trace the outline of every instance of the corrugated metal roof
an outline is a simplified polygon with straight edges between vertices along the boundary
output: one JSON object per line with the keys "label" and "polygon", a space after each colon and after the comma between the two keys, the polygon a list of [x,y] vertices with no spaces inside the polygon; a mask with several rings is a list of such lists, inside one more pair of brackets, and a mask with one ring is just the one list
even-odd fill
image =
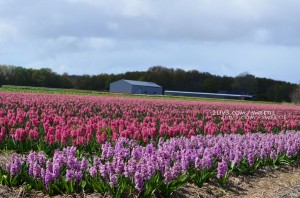
{"label": "corrugated metal roof", "polygon": [[152,82],[139,81],[131,80],[126,80],[124,79],[122,80],[132,85],[144,86],[153,87],[160,87],[158,88],[162,87]]}
{"label": "corrugated metal roof", "polygon": [[205,95],[210,96],[208,95],[215,96],[223,96],[238,97],[253,97],[252,95],[248,95],[234,94],[227,94],[213,93],[197,92],[193,92],[181,91],[177,91],[165,90],[165,93],[169,93],[188,94],[199,95],[203,95],[203,96]]}

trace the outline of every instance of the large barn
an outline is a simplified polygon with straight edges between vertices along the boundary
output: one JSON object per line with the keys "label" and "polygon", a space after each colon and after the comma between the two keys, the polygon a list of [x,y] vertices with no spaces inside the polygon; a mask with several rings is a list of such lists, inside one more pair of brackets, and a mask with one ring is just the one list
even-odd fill
{"label": "large barn", "polygon": [[122,79],[123,80],[116,81],[110,84],[110,92],[126,93],[133,94],[141,94],[158,95],[162,95],[162,87],[152,82],[136,81],[132,80],[128,80]]}

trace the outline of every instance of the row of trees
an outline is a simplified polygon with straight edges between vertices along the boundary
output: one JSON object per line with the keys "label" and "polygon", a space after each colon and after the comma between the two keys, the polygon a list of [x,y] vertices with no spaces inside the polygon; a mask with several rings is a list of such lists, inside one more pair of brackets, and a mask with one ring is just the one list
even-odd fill
{"label": "row of trees", "polygon": [[0,83],[11,85],[33,86],[59,88],[69,88],[104,91],[109,90],[110,83],[121,79],[128,79],[154,82],[160,85],[165,89],[170,90],[221,93],[228,93],[251,94],[255,95],[257,100],[272,101],[280,102],[283,101],[291,101],[291,93],[299,87],[292,83],[264,78],[259,78],[247,73],[243,73],[235,77],[221,76],[213,75],[206,72],[200,72],[196,70],[185,71],[181,69],[176,69],[159,66],[150,67],[147,71],[133,72],[129,72],[118,74],[80,75],[82,76],[70,75],[66,73],[61,75],[54,72],[50,69],[46,68],[38,69],[28,69],[20,67],[4,65],[0,65]]}

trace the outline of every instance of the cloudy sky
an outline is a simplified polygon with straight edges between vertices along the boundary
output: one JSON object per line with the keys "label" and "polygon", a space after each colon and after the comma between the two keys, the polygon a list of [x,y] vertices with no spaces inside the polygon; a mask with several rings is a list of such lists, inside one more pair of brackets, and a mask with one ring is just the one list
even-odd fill
{"label": "cloudy sky", "polygon": [[200,71],[221,75],[235,76],[245,71],[260,77],[266,77],[298,83],[300,79],[300,0],[151,0],[8,0],[0,0],[0,64],[7,64],[35,68],[47,67],[59,73],[82,74],[119,73],[129,71],[143,71],[154,65],[159,65],[187,70],[196,69]]}

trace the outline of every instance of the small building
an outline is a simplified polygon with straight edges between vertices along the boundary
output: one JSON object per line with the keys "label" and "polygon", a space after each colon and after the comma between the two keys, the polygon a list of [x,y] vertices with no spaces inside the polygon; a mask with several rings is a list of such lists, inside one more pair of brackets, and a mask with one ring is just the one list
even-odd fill
{"label": "small building", "polygon": [[164,95],[181,96],[195,97],[212,98],[229,99],[246,100],[252,100],[255,98],[251,95],[235,94],[213,93],[197,92],[175,91],[167,90],[166,90],[165,89]]}
{"label": "small building", "polygon": [[121,79],[123,80],[116,81],[110,84],[110,92],[126,93],[131,94],[141,94],[158,95],[162,95],[162,87],[152,82],[137,81],[133,80],[129,80]]}

